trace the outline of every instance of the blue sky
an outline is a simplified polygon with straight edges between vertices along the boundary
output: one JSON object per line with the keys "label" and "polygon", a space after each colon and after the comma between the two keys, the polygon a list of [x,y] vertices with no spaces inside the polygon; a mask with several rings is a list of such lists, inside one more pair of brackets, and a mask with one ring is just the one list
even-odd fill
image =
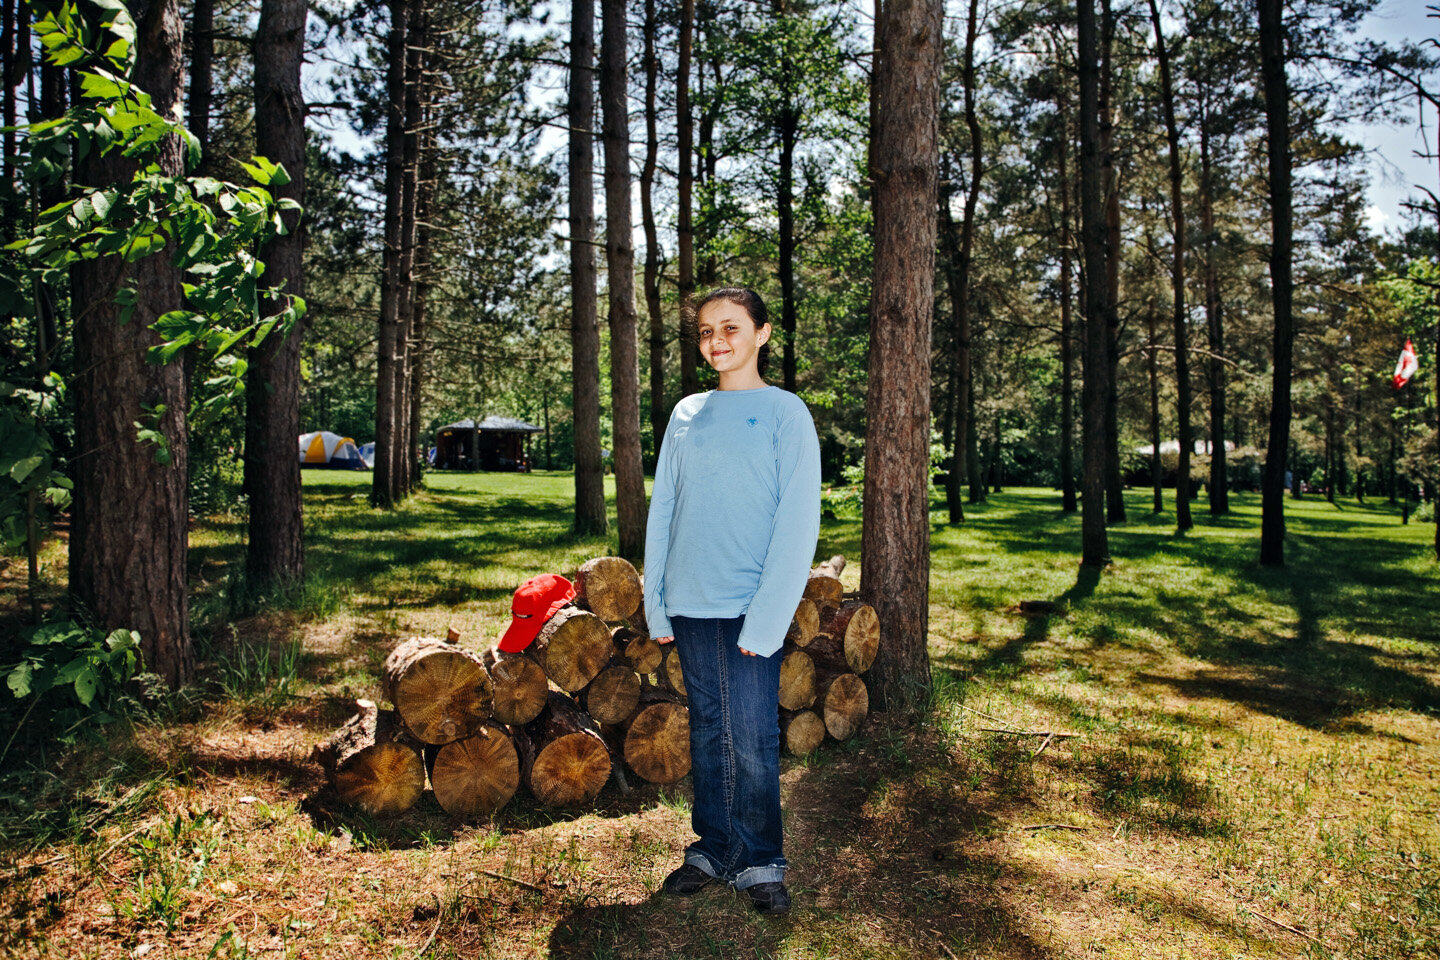
{"label": "blue sky", "polygon": [[[1351,134],[1371,151],[1370,222],[1374,229],[1387,231],[1404,225],[1404,214],[1401,205],[1405,200],[1422,197],[1415,185],[1420,184],[1440,194],[1440,170],[1434,160],[1422,160],[1414,155],[1425,148],[1418,116],[1413,107],[1401,125],[1359,125]],[[1374,38],[1391,42],[1404,39],[1440,38],[1440,19],[1426,17],[1434,12],[1424,0],[1386,0],[1366,22],[1364,32]],[[1425,133],[1434,152],[1437,117],[1427,110]],[[1438,79],[1430,77],[1431,85]]]}

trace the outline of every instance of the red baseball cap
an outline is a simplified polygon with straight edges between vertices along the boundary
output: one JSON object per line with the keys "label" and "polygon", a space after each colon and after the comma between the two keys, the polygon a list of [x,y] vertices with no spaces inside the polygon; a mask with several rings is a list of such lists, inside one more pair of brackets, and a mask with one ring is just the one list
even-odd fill
{"label": "red baseball cap", "polygon": [[505,652],[518,652],[529,646],[547,621],[576,594],[574,587],[566,578],[553,574],[543,574],[526,581],[515,591],[512,603],[512,622],[498,643],[498,648]]}

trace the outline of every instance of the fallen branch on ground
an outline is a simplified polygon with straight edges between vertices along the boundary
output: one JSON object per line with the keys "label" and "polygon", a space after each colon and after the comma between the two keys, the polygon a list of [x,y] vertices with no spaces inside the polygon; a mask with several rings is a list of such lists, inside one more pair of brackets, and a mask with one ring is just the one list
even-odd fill
{"label": "fallen branch on ground", "polygon": [[1329,945],[1316,937],[1251,908],[1244,908],[1250,913],[1278,927],[1329,949]]}

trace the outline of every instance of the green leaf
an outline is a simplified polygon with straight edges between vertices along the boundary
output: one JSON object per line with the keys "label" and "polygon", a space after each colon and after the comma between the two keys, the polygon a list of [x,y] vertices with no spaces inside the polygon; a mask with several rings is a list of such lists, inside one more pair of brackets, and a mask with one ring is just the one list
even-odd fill
{"label": "green leaf", "polygon": [[34,672],[34,665],[27,661],[23,661],[11,670],[7,677],[7,685],[17,699],[29,696],[32,691],[31,683]]}
{"label": "green leaf", "polygon": [[45,456],[31,456],[16,463],[9,471],[9,476],[17,483],[23,483],[45,460]]}
{"label": "green leaf", "polygon": [[98,684],[95,669],[92,663],[87,662],[82,671],[74,678],[74,689],[77,697],[82,705],[88,707],[94,699]]}

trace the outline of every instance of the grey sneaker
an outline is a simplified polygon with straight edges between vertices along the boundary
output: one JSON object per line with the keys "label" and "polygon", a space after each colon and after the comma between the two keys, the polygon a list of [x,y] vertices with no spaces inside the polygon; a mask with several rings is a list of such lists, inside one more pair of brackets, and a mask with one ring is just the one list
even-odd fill
{"label": "grey sneaker", "polygon": [[743,891],[748,897],[751,903],[758,912],[765,915],[777,915],[787,913],[791,906],[791,898],[785,885],[780,882],[768,882],[752,885]]}
{"label": "grey sneaker", "polygon": [[685,863],[667,876],[663,883],[663,891],[668,894],[679,896],[690,896],[711,883],[715,878],[706,873],[697,866],[691,863]]}

